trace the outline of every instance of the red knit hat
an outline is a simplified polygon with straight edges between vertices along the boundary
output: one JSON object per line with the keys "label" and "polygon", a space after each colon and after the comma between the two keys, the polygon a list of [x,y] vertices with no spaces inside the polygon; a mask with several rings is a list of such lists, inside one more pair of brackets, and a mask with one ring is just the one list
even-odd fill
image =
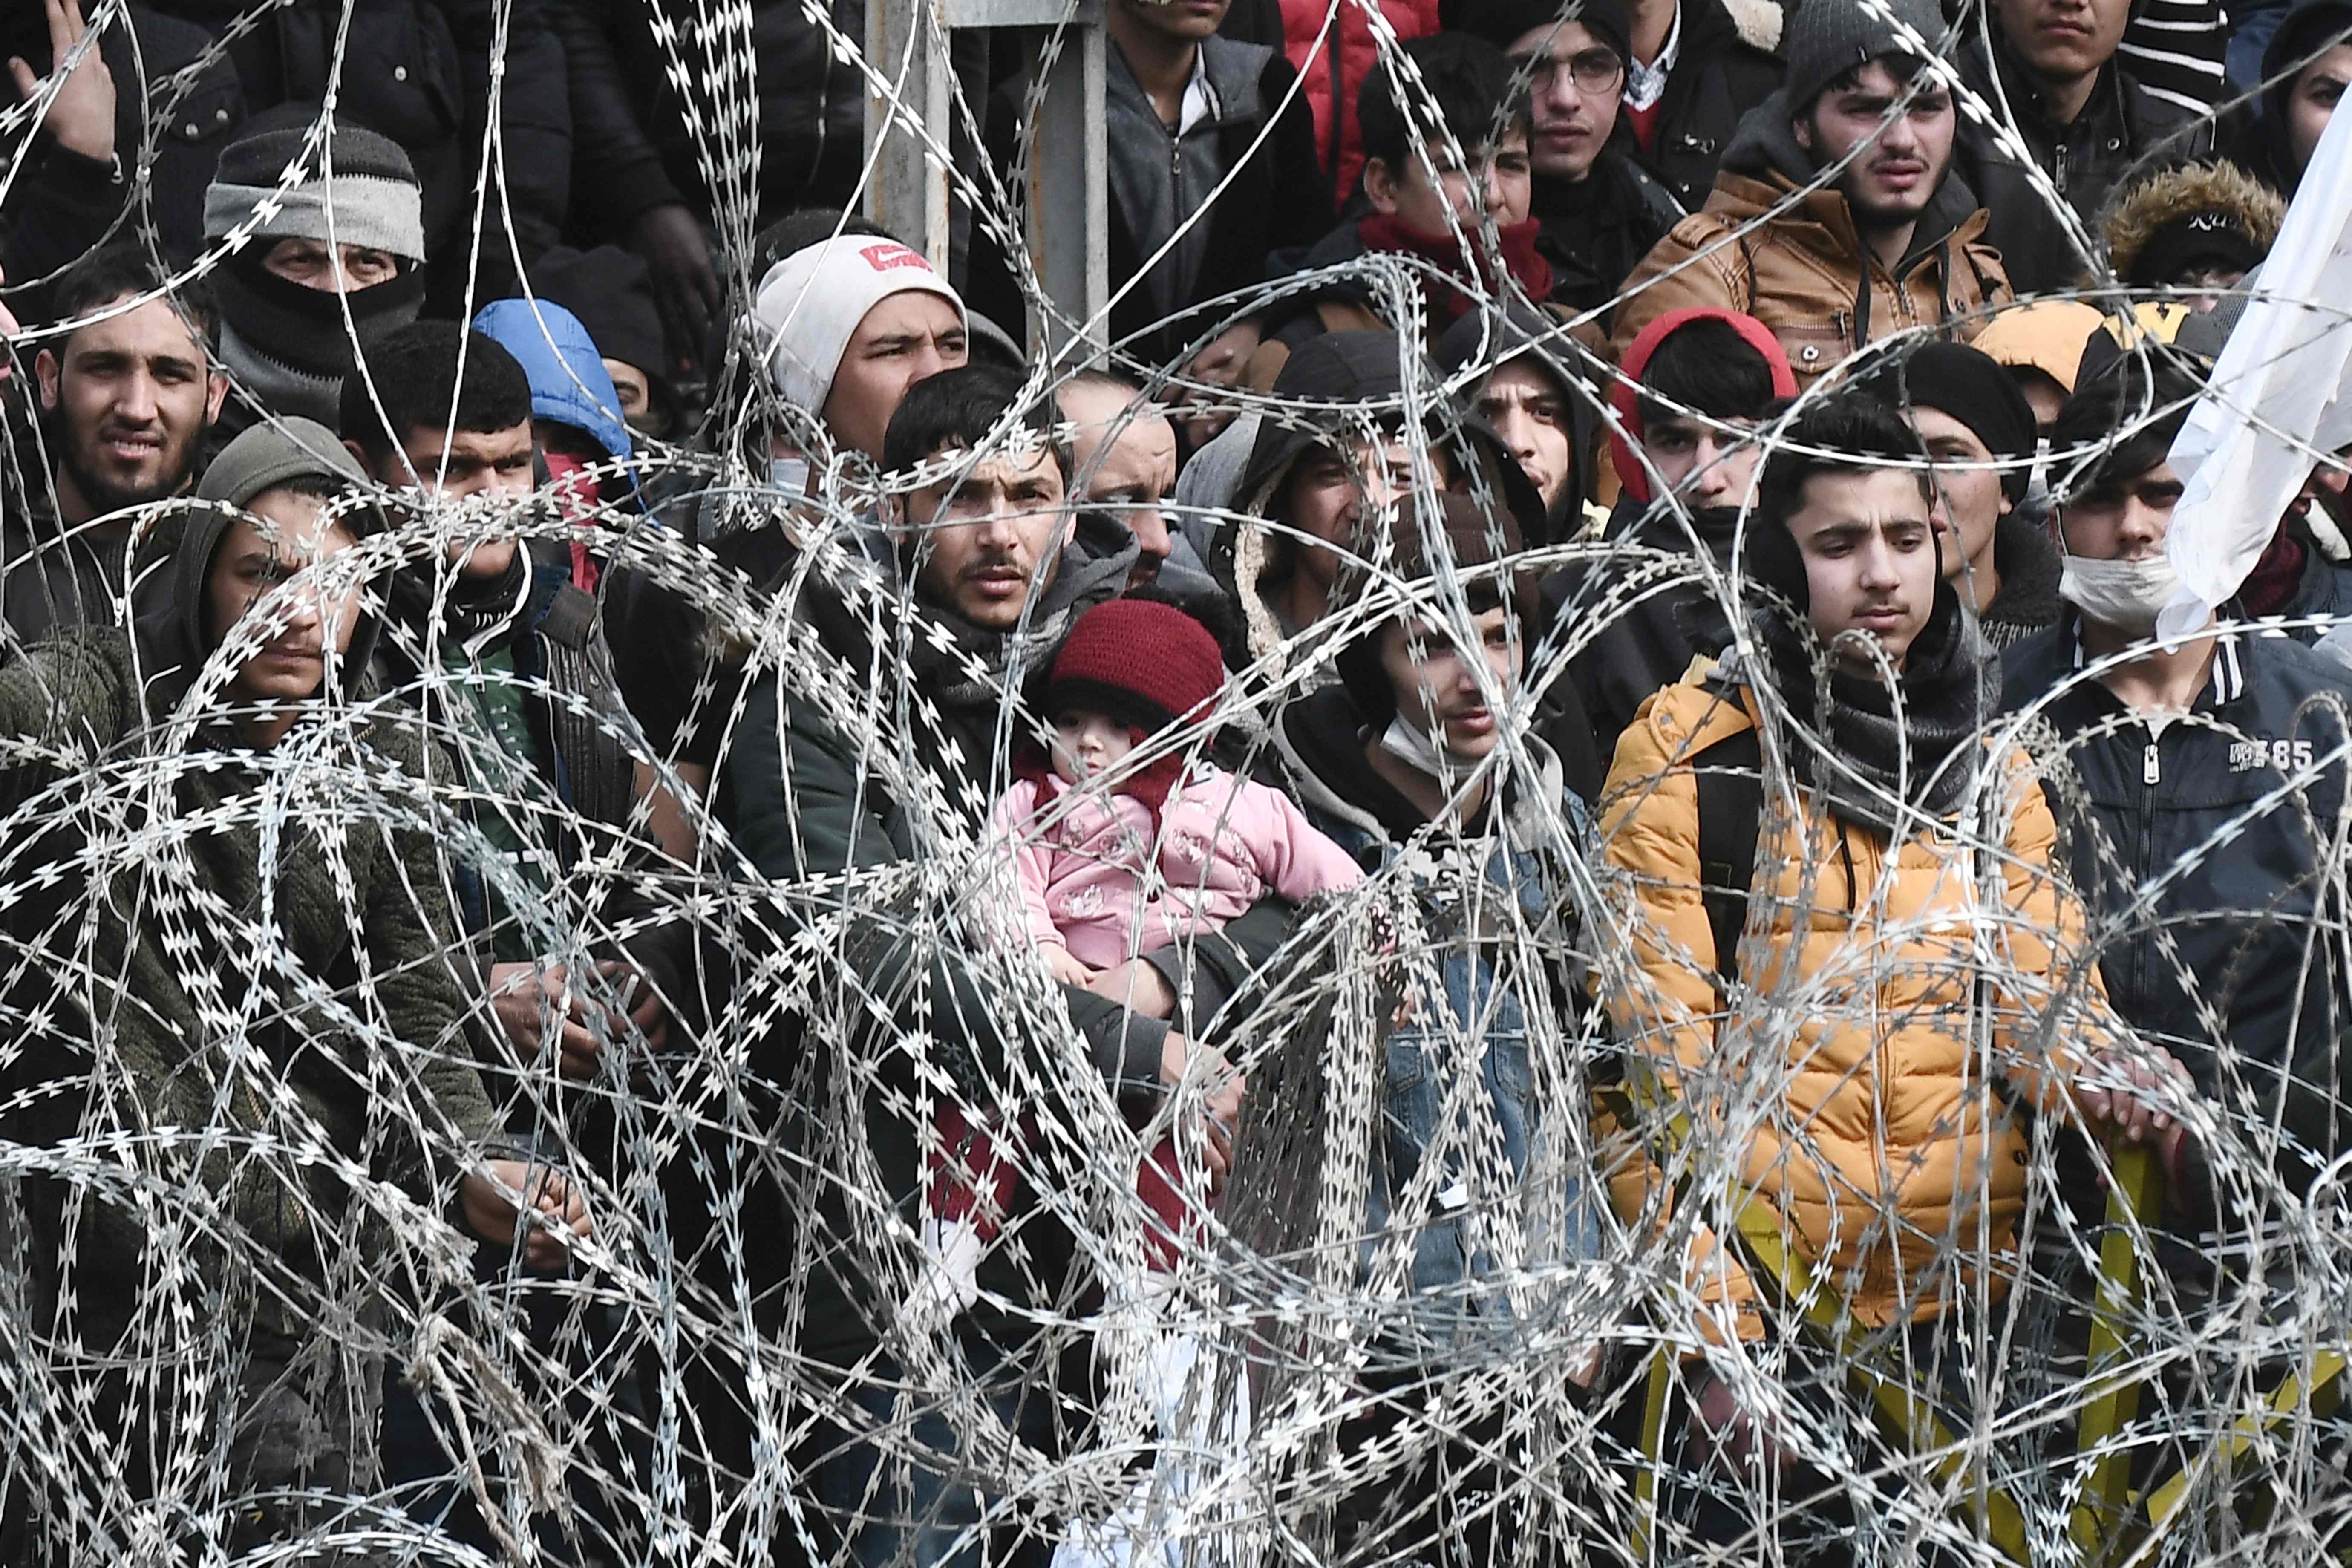
{"label": "red knit hat", "polygon": [[1054,662],[1045,697],[1049,715],[1079,707],[1150,732],[1181,720],[1201,718],[1221,694],[1226,679],[1217,642],[1202,623],[1174,605],[1151,600],[1113,599],[1086,611],[1076,621]]}
{"label": "red knit hat", "polygon": [[[1045,693],[1049,718],[1079,708],[1128,725],[1135,743],[1181,720],[1201,720],[1224,688],[1224,669],[1216,640],[1198,620],[1171,605],[1145,599],[1115,599],[1095,606],[1079,616],[1055,661]],[[1141,801],[1152,814],[1155,830],[1166,800],[1185,773],[1187,751],[1180,748],[1160,756],[1125,780],[1119,792]],[[1039,768],[1039,782],[1049,783],[1052,775]]]}

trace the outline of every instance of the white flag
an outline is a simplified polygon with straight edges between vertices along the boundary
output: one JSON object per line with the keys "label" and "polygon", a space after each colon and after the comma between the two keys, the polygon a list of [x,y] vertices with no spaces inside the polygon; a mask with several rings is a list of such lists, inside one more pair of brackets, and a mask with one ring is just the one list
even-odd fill
{"label": "white flag", "polygon": [[2169,451],[2169,464],[2185,487],[2168,533],[2167,554],[2182,582],[2181,593],[2158,616],[2158,636],[2170,641],[2192,632],[2239,589],[2275,533],[2279,520],[2311,474],[2314,450],[2330,454],[2352,444],[2352,399],[2345,378],[2352,355],[2352,112],[2332,116],[2259,278],[2259,289],[2229,339],[2209,384]]}

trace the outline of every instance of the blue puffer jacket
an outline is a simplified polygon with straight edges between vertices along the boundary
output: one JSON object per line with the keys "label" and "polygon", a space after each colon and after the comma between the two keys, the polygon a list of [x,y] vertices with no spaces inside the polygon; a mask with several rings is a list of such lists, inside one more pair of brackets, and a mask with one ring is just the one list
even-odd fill
{"label": "blue puffer jacket", "polygon": [[522,366],[531,386],[533,417],[572,426],[586,433],[612,458],[625,459],[634,455],[631,437],[622,416],[619,398],[597,346],[583,323],[567,310],[546,300],[513,298],[495,301],[480,309],[473,321],[474,328],[504,346]]}
{"label": "blue puffer jacket", "polygon": [[[1508,1312],[1501,1295],[1475,1284],[1513,1268],[1536,1268],[1596,1257],[1601,1248],[1599,1190],[1577,1155],[1567,1115],[1584,1104],[1580,1080],[1565,1051],[1576,1034],[1569,1013],[1583,992],[1571,950],[1566,868],[1591,837],[1590,818],[1549,748],[1529,737],[1536,780],[1514,786],[1483,865],[1472,866],[1404,841],[1403,823],[1378,807],[1381,785],[1364,763],[1358,714],[1343,688],[1328,688],[1287,710],[1274,737],[1307,815],[1374,876],[1409,886],[1423,927],[1399,942],[1414,1010],[1388,1039],[1382,1159],[1376,1163],[1365,1221],[1362,1266],[1369,1278],[1397,1268],[1398,1228],[1410,1227],[1411,1282],[1418,1318],[1439,1338],[1452,1338]],[[1457,1091],[1475,1042],[1480,1094]],[[1529,1175],[1541,1174],[1557,1191],[1534,1191]]]}

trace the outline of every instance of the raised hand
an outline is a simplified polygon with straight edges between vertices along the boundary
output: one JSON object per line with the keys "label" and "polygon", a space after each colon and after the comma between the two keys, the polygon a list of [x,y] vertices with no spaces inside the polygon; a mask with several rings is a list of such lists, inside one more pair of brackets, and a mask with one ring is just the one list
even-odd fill
{"label": "raised hand", "polygon": [[[94,39],[57,90],[42,118],[43,128],[65,150],[101,163],[114,158],[116,95],[111,75]],[[43,0],[47,16],[53,70],[62,68],[88,34],[78,0]],[[23,58],[12,58],[7,64],[21,100],[29,100],[40,90],[42,80]]]}

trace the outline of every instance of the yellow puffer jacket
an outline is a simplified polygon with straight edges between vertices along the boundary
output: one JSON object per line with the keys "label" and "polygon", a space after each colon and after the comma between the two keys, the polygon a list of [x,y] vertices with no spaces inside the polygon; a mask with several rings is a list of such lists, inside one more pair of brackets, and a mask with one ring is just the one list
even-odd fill
{"label": "yellow puffer jacket", "polygon": [[[2123,1042],[2084,942],[2082,905],[2049,871],[2055,828],[2041,789],[2021,752],[2009,758],[1996,807],[2008,825],[2000,845],[1974,855],[1942,832],[1891,847],[1885,834],[1839,822],[1799,794],[1796,822],[1767,795],[1737,1000],[1727,1019],[1718,995],[1714,935],[1701,891],[1696,752],[1757,722],[1745,688],[1735,701],[1696,673],[1651,697],[1622,737],[1602,801],[1606,893],[1630,936],[1630,953],[1597,979],[1633,1071],[1687,1111],[1696,1140],[1732,1136],[1743,1144],[1732,1203],[1760,1196],[1793,1228],[1819,1277],[1867,1324],[1931,1318],[1991,1259],[1989,1289],[2003,1292],[2026,1185],[2028,1148],[2021,1105],[2049,1102],[2084,1056]],[[1751,1283],[1735,1269],[1704,1283],[1703,1294],[1738,1308],[1752,1335]],[[1638,1165],[1614,1185],[1630,1219],[1655,1171]],[[1979,1002],[1990,1015],[1990,1049],[1970,1019]]]}

